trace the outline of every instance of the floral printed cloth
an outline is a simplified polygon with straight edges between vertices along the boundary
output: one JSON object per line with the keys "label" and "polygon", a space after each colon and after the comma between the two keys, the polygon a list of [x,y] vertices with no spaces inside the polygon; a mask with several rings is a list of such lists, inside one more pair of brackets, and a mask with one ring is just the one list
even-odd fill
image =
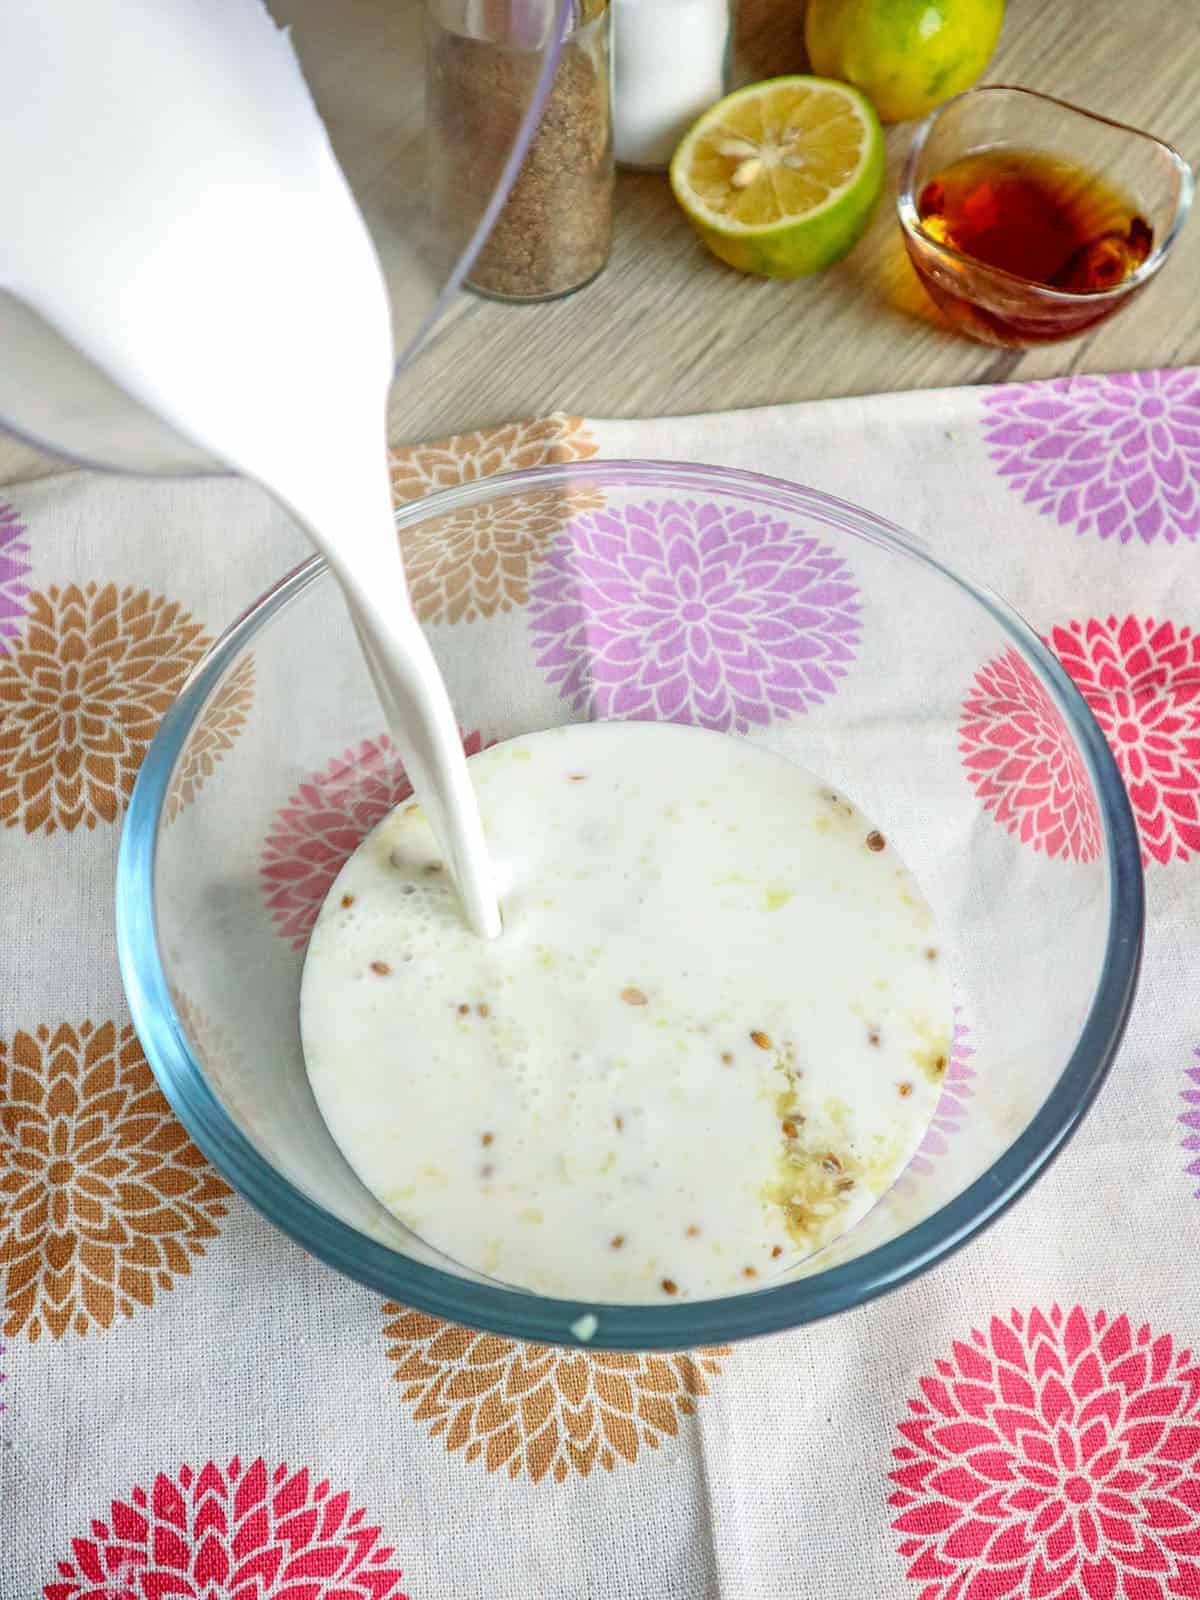
{"label": "floral printed cloth", "polygon": [[[136,772],[162,712],[218,630],[306,551],[298,534],[254,488],[235,482],[141,483],[75,473],[9,492],[0,509],[0,1265],[0,1511],[0,1600],[579,1600],[586,1596],[731,1600],[1189,1600],[1200,1588],[1200,820],[1200,371],[1178,370],[836,402],[726,416],[617,423],[557,417],[393,452],[398,499],[500,469],[596,455],[693,459],[789,476],[896,518],[1012,599],[1050,642],[1094,709],[1127,781],[1144,847],[1149,921],[1143,993],[1111,1084],[1063,1158],[1004,1220],[931,1276],[838,1321],[753,1345],[668,1356],[562,1352],[477,1334],[389,1302],[336,1277],[274,1232],[211,1169],[171,1114],[129,1025],[114,955],[110,893],[119,826]],[[557,516],[448,514],[406,547],[414,602],[444,651],[470,647],[472,622],[506,611],[527,620],[530,676],[577,710],[667,715],[731,730],[794,714],[835,694],[857,651],[859,619],[852,573],[806,539],[779,546],[751,526],[713,531],[703,507],[669,527],[630,512],[616,529],[579,496],[573,584],[564,583]],[[961,709],[962,779],[1016,846],[1086,861],[1096,850],[1095,822],[1044,724],[1037,688],[1004,656],[981,667]],[[339,809],[339,754],[281,810],[264,845],[260,888],[281,937],[300,944],[349,844],[400,792],[383,780],[357,813]],[[232,752],[255,702],[250,668],[214,704],[178,789],[182,805]],[[962,1029],[924,1160],[947,1139],[985,1061]]]}

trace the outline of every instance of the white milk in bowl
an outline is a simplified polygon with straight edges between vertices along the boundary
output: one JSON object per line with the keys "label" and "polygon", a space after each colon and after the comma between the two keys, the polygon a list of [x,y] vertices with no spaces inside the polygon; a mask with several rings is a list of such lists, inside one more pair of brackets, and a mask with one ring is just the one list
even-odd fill
{"label": "white milk in bowl", "polygon": [[553,1296],[628,1303],[711,1297],[757,1288],[840,1235],[870,1208],[909,1160],[931,1117],[950,1054],[951,990],[928,905],[882,832],[843,796],[792,762],[728,736],[670,724],[604,723],[564,727],[487,749],[470,761],[505,924],[492,942],[470,932],[420,806],[403,804],[373,830],[340,872],[314,928],[303,974],[300,1023],[310,1082],[330,1131],[361,1179],[404,1224],[457,1261],[503,1282]]}

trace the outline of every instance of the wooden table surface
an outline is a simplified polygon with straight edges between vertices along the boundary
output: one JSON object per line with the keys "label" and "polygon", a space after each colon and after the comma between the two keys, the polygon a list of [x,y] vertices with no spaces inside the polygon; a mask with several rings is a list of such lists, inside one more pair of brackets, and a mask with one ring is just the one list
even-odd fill
{"label": "wooden table surface", "polygon": [[[1160,279],[1128,309],[1075,343],[1011,353],[973,344],[947,331],[925,300],[902,251],[891,202],[912,127],[901,125],[888,130],[889,188],[870,234],[844,262],[808,281],[770,282],[741,277],[712,260],[694,240],[662,177],[622,174],[617,185],[616,242],[609,267],[592,286],[560,302],[513,308],[462,295],[393,397],[389,433],[396,442],[432,437],[556,409],[594,416],[664,415],[867,393],[1200,361],[1200,217],[1194,217]],[[1003,35],[984,80],[1039,88],[1156,133],[1174,144],[1195,168],[1200,159],[1200,0],[1010,0]],[[385,250],[389,206],[388,41],[395,49],[396,0],[281,0],[272,8],[289,23],[345,169]],[[801,0],[743,0],[739,49],[743,73],[751,78],[804,69]],[[0,483],[42,474],[54,465],[0,438]]]}

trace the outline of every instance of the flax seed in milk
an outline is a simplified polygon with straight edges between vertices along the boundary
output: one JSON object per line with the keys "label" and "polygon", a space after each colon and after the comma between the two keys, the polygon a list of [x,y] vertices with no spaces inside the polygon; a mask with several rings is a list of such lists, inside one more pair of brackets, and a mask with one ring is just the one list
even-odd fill
{"label": "flax seed in milk", "polygon": [[550,1295],[636,1303],[715,1296],[759,1287],[838,1236],[865,1213],[908,1161],[932,1115],[948,1060],[952,1009],[949,981],[928,906],[882,830],[827,784],[784,758],[722,735],[671,725],[610,723],[561,728],[493,747],[470,761],[500,892],[505,931],[491,942],[470,933],[420,807],[402,804],[373,830],[337,876],[313,932],[302,980],[301,1029],[311,1085],[331,1133],[362,1180],[403,1223],[456,1260],[502,1281]]}

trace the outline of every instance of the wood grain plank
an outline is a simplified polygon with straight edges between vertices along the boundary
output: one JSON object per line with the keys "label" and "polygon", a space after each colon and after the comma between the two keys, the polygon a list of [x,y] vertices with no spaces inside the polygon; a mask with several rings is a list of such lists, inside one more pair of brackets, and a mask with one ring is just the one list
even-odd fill
{"label": "wood grain plank", "polygon": [[[1014,355],[971,344],[946,330],[924,298],[900,245],[891,202],[911,126],[888,131],[889,192],[869,235],[845,262],[812,280],[780,284],[742,278],[710,259],[695,242],[662,177],[623,174],[618,183],[616,242],[610,266],[592,286],[561,302],[512,308],[462,295],[393,397],[389,422],[393,441],[423,439],[558,408],[595,416],[665,415],[858,394],[1122,368],[1200,362],[1200,221],[1194,219],[1162,277],[1125,312],[1082,341]],[[1200,5],[1190,0],[1010,0],[1004,34],[986,78],[1043,89],[1158,133],[1200,163]],[[402,57],[413,48],[413,30],[398,20],[399,0],[278,0],[275,10],[290,24],[336,146],[388,260],[395,262],[412,197],[401,152],[412,153],[413,111],[396,89]],[[803,69],[800,0],[743,0],[738,65],[752,76]],[[53,470],[41,457],[0,439],[0,483]]]}

